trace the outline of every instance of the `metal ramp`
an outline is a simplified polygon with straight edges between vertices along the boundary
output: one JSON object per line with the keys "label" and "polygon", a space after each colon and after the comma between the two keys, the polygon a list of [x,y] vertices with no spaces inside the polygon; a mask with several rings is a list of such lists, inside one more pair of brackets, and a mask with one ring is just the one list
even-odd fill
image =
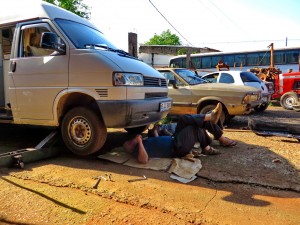
{"label": "metal ramp", "polygon": [[5,153],[0,154],[0,168],[3,167],[15,167],[24,168],[26,163],[32,162],[52,157],[58,155],[59,151],[60,150],[56,148],[52,148],[51,146],[57,137],[58,135],[57,136],[58,131],[54,130],[44,139],[37,145],[33,148],[29,148],[17,150]]}

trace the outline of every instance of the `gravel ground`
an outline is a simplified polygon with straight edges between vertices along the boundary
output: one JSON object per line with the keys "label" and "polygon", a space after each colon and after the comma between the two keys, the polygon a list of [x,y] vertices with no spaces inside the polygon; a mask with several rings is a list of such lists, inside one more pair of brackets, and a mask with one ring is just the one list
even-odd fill
{"label": "gravel ground", "polygon": [[[299,143],[296,139],[280,137],[266,137],[258,136],[247,129],[248,118],[257,118],[268,121],[281,121],[300,124],[299,113],[272,106],[262,113],[235,117],[225,131],[225,135],[237,141],[239,146],[228,149],[220,147],[217,142],[213,142],[213,146],[219,149],[222,154],[217,156],[201,157],[202,167],[198,179],[188,184],[182,184],[171,179],[168,172],[139,169],[125,166],[98,159],[94,156],[90,157],[77,157],[69,152],[61,145],[61,154],[57,157],[27,164],[24,170],[9,168],[0,168],[0,224],[101,224],[281,224],[299,225],[300,193],[300,160]],[[34,146],[49,133],[48,129],[23,126],[0,125],[0,152]],[[121,130],[111,130],[105,147],[107,151],[122,144],[130,136]],[[97,189],[91,188],[95,183],[95,177],[110,173],[114,182],[106,181],[101,181]],[[148,179],[144,181],[130,183],[126,180],[137,178],[146,175]]]}

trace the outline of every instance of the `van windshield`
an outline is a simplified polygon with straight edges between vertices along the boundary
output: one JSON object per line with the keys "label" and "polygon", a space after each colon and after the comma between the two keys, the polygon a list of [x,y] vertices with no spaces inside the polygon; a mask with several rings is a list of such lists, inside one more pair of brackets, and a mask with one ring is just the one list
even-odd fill
{"label": "van windshield", "polygon": [[72,21],[61,19],[55,19],[55,21],[64,32],[67,36],[72,42],[74,44],[76,48],[81,49],[87,48],[87,46],[94,45],[99,45],[106,46],[110,49],[116,49],[116,47],[107,40],[101,32],[88,26]]}

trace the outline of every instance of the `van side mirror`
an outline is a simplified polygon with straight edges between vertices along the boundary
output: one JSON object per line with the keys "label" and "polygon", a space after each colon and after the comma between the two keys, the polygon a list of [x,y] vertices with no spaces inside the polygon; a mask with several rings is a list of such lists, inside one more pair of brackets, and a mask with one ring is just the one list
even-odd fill
{"label": "van side mirror", "polygon": [[169,84],[173,86],[172,87],[175,89],[179,89],[178,88],[176,84],[176,80],[174,79],[170,80],[169,79]]}
{"label": "van side mirror", "polygon": [[50,32],[43,32],[41,38],[41,48],[54,50],[59,52],[63,54],[64,52],[65,54],[65,45],[63,44],[59,44],[58,42],[58,38],[57,34]]}

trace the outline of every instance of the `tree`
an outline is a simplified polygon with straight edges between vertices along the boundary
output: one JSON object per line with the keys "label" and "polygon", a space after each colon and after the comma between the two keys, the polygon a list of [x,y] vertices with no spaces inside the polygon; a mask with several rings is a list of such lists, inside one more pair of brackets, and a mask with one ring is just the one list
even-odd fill
{"label": "tree", "polygon": [[82,3],[82,0],[43,0],[47,2],[58,6],[74,13],[81,17],[88,19],[90,19],[90,9],[86,4]]}
{"label": "tree", "polygon": [[181,43],[180,39],[176,34],[172,34],[170,30],[169,29],[165,31],[164,31],[159,35],[155,34],[149,41],[144,44],[148,45],[181,45]]}

